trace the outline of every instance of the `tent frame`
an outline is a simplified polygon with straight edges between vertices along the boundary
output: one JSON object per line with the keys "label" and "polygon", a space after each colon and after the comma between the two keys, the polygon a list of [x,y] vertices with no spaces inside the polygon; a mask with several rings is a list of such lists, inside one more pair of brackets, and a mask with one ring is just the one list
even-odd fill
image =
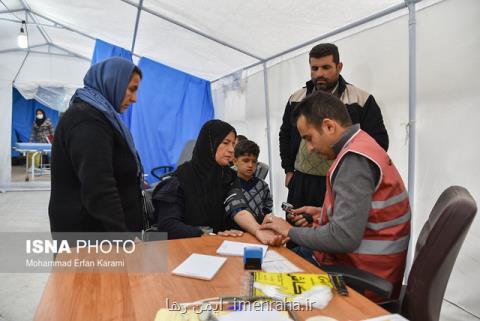
{"label": "tent frame", "polygon": [[[414,199],[415,151],[416,92],[416,30],[415,5],[422,0],[406,0],[402,3],[383,10],[353,22],[271,56],[264,58],[191,27],[174,19],[170,18],[144,6],[142,0],[137,4],[129,0],[120,0],[138,9],[132,39],[131,51],[134,56],[141,57],[134,52],[141,13],[146,12],[184,29],[224,46],[255,59],[256,62],[211,81],[211,83],[262,64],[264,79],[264,88],[268,151],[268,160],[271,174],[273,172],[271,150],[271,140],[270,109],[267,63],[272,60],[301,49],[312,44],[341,33],[348,31],[372,21],[407,8],[409,17],[409,121],[407,125],[409,142],[408,175],[408,187],[412,209]],[[97,40],[93,36],[68,26],[62,24],[31,9],[25,0],[20,0],[22,9],[2,10],[0,14],[25,12],[25,22],[36,26],[46,43],[37,46],[48,46],[47,52],[32,50],[36,45],[27,49],[13,48],[0,51],[0,53],[15,52],[20,51],[26,54],[13,82],[15,81],[22,69],[27,58],[30,53],[56,55],[72,57],[90,61],[88,58],[53,43],[43,27],[53,27],[68,30],[93,40]],[[39,22],[37,16],[52,23],[52,26],[45,25]],[[269,184],[273,186],[273,175],[269,175]],[[51,47],[61,51],[63,53],[51,52]],[[29,18],[34,22],[29,22]]]}
{"label": "tent frame", "polygon": [[[139,11],[144,11],[173,24],[194,33],[219,44],[234,50],[251,57],[260,61],[263,59],[256,55],[245,50],[237,47],[222,40],[209,35],[205,33],[180,22],[174,19],[170,18],[155,11],[147,8],[143,6],[143,0],[141,0],[140,4],[138,5],[133,2],[129,0],[121,0],[121,1],[130,5],[134,7],[138,8]],[[134,42],[136,35],[136,31],[134,34]]]}
{"label": "tent frame", "polygon": [[[408,22],[409,34],[409,86],[409,120],[407,125],[408,133],[408,189],[411,212],[413,215],[415,200],[415,169],[416,147],[416,99],[417,95],[416,86],[416,10],[416,0],[404,0],[408,8],[408,12],[409,18]],[[407,258],[405,275],[408,276],[413,262],[414,250],[413,243],[414,239],[412,236],[409,241],[409,250]]]}

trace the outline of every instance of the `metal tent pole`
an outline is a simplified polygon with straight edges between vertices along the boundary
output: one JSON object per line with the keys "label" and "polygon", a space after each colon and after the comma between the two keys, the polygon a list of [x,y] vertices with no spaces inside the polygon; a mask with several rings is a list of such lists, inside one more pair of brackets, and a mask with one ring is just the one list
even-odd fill
{"label": "metal tent pole", "polygon": [[270,115],[270,106],[268,90],[269,86],[268,85],[268,75],[266,62],[263,63],[264,83],[265,108],[266,112],[267,134],[268,155],[269,175],[269,183],[270,189],[273,189],[273,168],[271,144],[271,138]]}
{"label": "metal tent pole", "polygon": [[227,47],[243,54],[249,56],[258,60],[262,60],[262,58],[257,55],[235,46],[220,39],[214,37],[206,33],[189,26],[185,24],[175,20],[167,16],[153,10],[140,5],[138,5],[134,2],[130,0],[120,0],[126,3],[137,8],[141,8],[141,10],[153,15],[166,21],[203,37]]}
{"label": "metal tent pole", "polygon": [[[409,148],[408,151],[408,191],[412,215],[414,213],[415,197],[415,143],[416,133],[415,129],[416,125],[416,17],[415,0],[404,0],[409,10],[409,19],[408,23],[409,29],[409,112],[408,133]],[[407,279],[413,260],[414,253],[413,240],[411,236],[409,244],[409,248],[410,250],[407,259],[405,275]]]}
{"label": "metal tent pole", "polygon": [[17,79],[24,66],[25,63],[30,53],[31,52],[27,51],[25,56],[20,67],[19,68],[12,82],[12,84],[15,83],[15,82]]}
{"label": "metal tent pole", "polygon": [[140,0],[140,2],[137,9],[137,14],[135,24],[134,33],[132,39],[132,43],[131,50],[132,54],[134,52],[137,35],[139,23],[141,13],[143,5],[143,0]]}

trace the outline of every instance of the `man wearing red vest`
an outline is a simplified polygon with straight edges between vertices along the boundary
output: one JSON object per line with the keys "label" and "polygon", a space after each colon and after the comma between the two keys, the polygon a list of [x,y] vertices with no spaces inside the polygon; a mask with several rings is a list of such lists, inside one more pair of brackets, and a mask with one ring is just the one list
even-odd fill
{"label": "man wearing red vest", "polygon": [[316,152],[322,157],[333,162],[326,176],[326,194],[322,208],[308,206],[295,210],[295,214],[306,213],[314,216],[314,224],[309,227],[294,227],[283,219],[270,215],[266,217],[262,228],[276,231],[302,247],[299,252],[318,265],[349,265],[370,272],[386,279],[395,285],[397,292],[401,285],[410,235],[410,210],[407,191],[399,174],[385,150],[357,125],[353,125],[345,106],[340,100],[332,95],[319,91],[304,99],[295,109],[293,119],[310,152]]}

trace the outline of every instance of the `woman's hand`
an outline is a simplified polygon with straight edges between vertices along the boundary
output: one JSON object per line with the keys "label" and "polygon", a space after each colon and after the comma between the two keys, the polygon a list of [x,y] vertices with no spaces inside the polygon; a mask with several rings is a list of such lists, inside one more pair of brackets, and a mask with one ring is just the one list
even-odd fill
{"label": "woman's hand", "polygon": [[280,246],[284,244],[288,241],[288,238],[284,238],[282,235],[278,234],[271,230],[264,230],[260,228],[255,232],[255,236],[258,240],[264,244],[272,246]]}
{"label": "woman's hand", "polygon": [[272,214],[267,214],[269,215],[266,215],[260,228],[261,231],[265,231],[274,232],[275,235],[279,235],[283,238],[287,239],[288,235],[288,233],[292,227],[287,221]]}
{"label": "woman's hand", "polygon": [[218,232],[217,234],[221,236],[238,237],[243,235],[245,233],[243,232],[238,230],[232,229],[231,230],[227,230]]}

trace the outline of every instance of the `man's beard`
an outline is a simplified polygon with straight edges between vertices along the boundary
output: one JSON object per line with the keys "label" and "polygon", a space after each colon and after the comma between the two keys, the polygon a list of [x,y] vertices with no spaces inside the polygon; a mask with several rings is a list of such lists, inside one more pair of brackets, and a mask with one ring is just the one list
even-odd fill
{"label": "man's beard", "polygon": [[[313,81],[317,90],[319,90],[327,92],[331,92],[335,87],[338,81],[338,77],[337,79],[333,81],[329,81],[328,79],[320,77],[321,78],[315,78]],[[318,83],[317,81],[320,80],[324,80],[324,82]]]}

